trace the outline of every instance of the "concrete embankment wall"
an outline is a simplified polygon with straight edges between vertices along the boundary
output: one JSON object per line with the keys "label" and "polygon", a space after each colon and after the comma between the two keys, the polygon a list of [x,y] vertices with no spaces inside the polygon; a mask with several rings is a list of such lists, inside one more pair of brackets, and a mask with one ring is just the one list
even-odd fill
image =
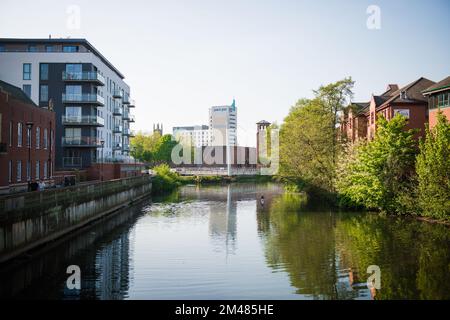
{"label": "concrete embankment wall", "polygon": [[130,204],[151,194],[151,177],[145,176],[95,183],[90,185],[78,186],[56,190],[50,190],[0,198],[0,263],[15,257],[31,249],[49,242],[87,224],[92,221]]}

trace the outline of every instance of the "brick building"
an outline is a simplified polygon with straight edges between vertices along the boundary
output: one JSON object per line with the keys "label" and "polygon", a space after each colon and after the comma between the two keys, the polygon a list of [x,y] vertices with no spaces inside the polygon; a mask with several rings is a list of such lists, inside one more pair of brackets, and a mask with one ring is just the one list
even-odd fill
{"label": "brick building", "polygon": [[38,107],[21,89],[3,81],[0,81],[0,193],[7,193],[24,189],[26,190],[29,182],[49,180],[52,178],[55,158],[54,145],[55,114],[47,108]]}
{"label": "brick building", "polygon": [[366,113],[369,107],[369,102],[353,102],[344,112],[341,119],[341,123],[340,127],[341,131],[341,137],[345,137],[346,141],[354,142],[360,139],[366,138],[367,134],[367,124]]}
{"label": "brick building", "polygon": [[397,85],[390,85],[387,91],[380,96],[373,96],[367,114],[366,112],[368,127],[367,135],[369,139],[373,139],[376,131],[377,121],[378,116],[383,115],[388,121],[394,117],[397,112],[409,118],[405,129],[419,129],[416,138],[424,134],[425,125],[428,121],[428,100],[423,96],[422,91],[434,84],[434,82],[422,77],[399,89]]}
{"label": "brick building", "polygon": [[428,115],[430,129],[436,125],[437,118],[437,114],[439,110],[445,115],[448,120],[450,120],[450,75],[444,79],[434,84],[423,91],[423,95],[428,99]]}

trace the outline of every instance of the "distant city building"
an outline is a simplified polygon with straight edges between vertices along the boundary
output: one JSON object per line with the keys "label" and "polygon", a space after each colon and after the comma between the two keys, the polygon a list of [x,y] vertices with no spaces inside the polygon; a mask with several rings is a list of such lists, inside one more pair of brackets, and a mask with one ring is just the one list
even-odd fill
{"label": "distant city building", "polygon": [[224,145],[237,146],[237,111],[234,98],[231,105],[218,106],[214,106],[209,109],[209,126],[211,141],[211,146],[222,146]]}
{"label": "distant city building", "polygon": [[130,129],[130,123],[134,122],[134,118],[130,113],[130,108],[134,108],[134,102],[130,98],[130,88],[124,81],[124,76],[96,49],[86,39],[0,39],[0,79],[8,82],[22,89],[38,106],[43,107],[53,104],[56,115],[56,161],[55,166],[59,169],[85,168],[105,160],[130,160],[129,137],[133,135]]}
{"label": "distant city building", "polygon": [[210,133],[208,125],[196,125],[198,126],[193,126],[173,127],[173,135],[177,141],[181,143],[185,142],[197,147],[208,146],[210,143]]}
{"label": "distant city building", "polygon": [[157,123],[159,124],[154,125],[156,124],[153,124],[153,133],[154,133],[158,132],[162,137],[163,133],[163,126],[162,122],[161,124]]}
{"label": "distant city building", "polygon": [[428,100],[429,124],[430,128],[435,127],[437,120],[437,114],[439,109],[445,116],[450,121],[450,75],[444,79],[434,84],[423,91],[423,94]]}
{"label": "distant city building", "polygon": [[50,180],[52,178],[55,158],[54,142],[55,122],[55,113],[47,108],[40,108],[19,88],[0,80],[0,193],[7,193],[25,190],[28,188],[28,183]]}

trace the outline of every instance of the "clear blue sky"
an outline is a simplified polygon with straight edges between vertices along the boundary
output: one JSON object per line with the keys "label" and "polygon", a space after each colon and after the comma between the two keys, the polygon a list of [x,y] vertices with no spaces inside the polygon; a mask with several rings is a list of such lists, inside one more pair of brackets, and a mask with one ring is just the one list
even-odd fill
{"label": "clear blue sky", "polygon": [[[226,0],[97,1],[74,0],[66,1],[37,1],[3,0],[0,15],[0,37],[68,37],[84,37],[98,49],[124,74],[137,102],[135,128],[139,130],[151,130],[152,123],[163,122],[167,133],[174,125],[207,124],[209,107],[213,105],[230,104],[235,96],[238,109],[239,137],[240,143],[254,145],[254,123],[262,119],[280,122],[287,114],[291,106],[301,97],[311,97],[311,90],[350,75],[356,81],[355,100],[368,100],[371,94],[383,92],[387,83],[407,84],[422,75],[437,82],[450,74],[450,0],[417,1],[413,0],[368,1],[364,0],[318,1]],[[366,25],[368,15],[365,11],[369,5],[378,5],[381,10],[381,30],[369,30]],[[68,30],[66,8],[74,4],[81,8],[81,29]]]}

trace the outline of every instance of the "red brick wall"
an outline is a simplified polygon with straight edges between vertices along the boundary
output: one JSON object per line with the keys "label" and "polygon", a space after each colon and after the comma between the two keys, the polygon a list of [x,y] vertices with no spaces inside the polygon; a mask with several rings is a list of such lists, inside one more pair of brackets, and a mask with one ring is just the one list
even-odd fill
{"label": "red brick wall", "polygon": [[141,175],[141,170],[145,169],[143,164],[137,163],[136,165],[131,163],[130,164],[122,163],[105,163],[101,164],[97,163],[88,168],[88,180],[101,180],[101,176],[103,176],[103,181],[129,177]]}
{"label": "red brick wall", "polygon": [[[438,109],[431,109],[433,110],[429,110],[429,127],[432,128],[436,125],[437,121],[437,117]],[[450,107],[448,107],[440,109],[442,113],[446,116],[446,117],[450,122]]]}
{"label": "red brick wall", "polygon": [[[49,158],[53,163],[51,167],[54,168],[54,145],[50,147],[50,141],[54,141],[54,137],[50,140],[50,131],[54,134],[55,118],[55,113],[46,109],[35,106],[16,99],[7,93],[0,90],[1,137],[1,143],[6,144],[6,153],[0,153],[0,188],[4,188],[10,185],[27,184],[27,165],[29,149],[27,145],[27,131],[26,122],[33,122],[33,126],[31,132],[31,147],[30,151],[31,157],[31,177],[32,181],[36,181],[36,161],[40,160],[40,172],[39,177],[42,179],[44,175],[44,162],[47,162],[48,175],[50,171]],[[22,147],[18,147],[18,123],[23,123],[22,132]],[[17,181],[17,161],[22,160],[22,170],[21,181]],[[36,128],[40,126],[40,148],[36,149]],[[47,149],[44,149],[44,129],[47,128],[48,144]],[[9,181],[9,161],[12,160],[12,181]],[[9,143],[10,139],[9,127],[12,121],[12,144]]]}

